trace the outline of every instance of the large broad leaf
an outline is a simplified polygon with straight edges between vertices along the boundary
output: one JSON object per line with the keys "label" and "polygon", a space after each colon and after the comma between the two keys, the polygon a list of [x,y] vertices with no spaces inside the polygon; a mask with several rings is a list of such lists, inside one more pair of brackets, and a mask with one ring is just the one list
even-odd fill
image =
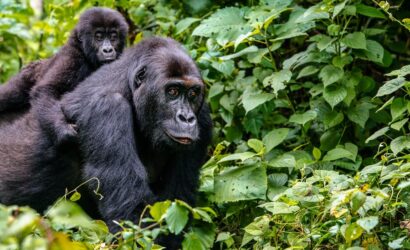
{"label": "large broad leaf", "polygon": [[173,202],[171,206],[168,209],[165,216],[165,221],[166,219],[168,229],[173,233],[178,234],[182,231],[188,221],[188,216],[189,212],[187,208],[181,205],[176,202]]}
{"label": "large broad leaf", "polygon": [[237,160],[244,161],[251,158],[257,154],[250,152],[243,152],[241,153],[237,153],[229,155],[221,159],[218,163],[220,163],[230,161],[235,161]]}
{"label": "large broad leaf", "polygon": [[260,93],[256,94],[244,94],[242,98],[242,103],[244,108],[246,112],[248,112],[265,103],[273,99],[274,97],[274,95],[269,93]]}
{"label": "large broad leaf", "polygon": [[299,73],[297,77],[297,79],[308,76],[312,75],[318,72],[318,67],[314,67],[316,66],[309,65],[309,66],[304,67]]}
{"label": "large broad leaf", "polygon": [[150,208],[150,214],[155,221],[159,222],[166,213],[171,204],[171,202],[167,200],[168,201],[161,202],[157,202],[153,205]]}
{"label": "large broad leaf", "polygon": [[265,203],[259,206],[270,212],[271,212],[272,215],[283,214],[292,214],[296,212],[300,209],[298,206],[288,205],[287,203],[281,202],[268,202],[270,203]]}
{"label": "large broad leaf", "polygon": [[341,69],[332,65],[328,65],[324,67],[323,67],[319,74],[319,76],[321,79],[325,87],[338,81],[341,80],[344,74],[344,71]]}
{"label": "large broad leaf", "polygon": [[319,3],[309,8],[300,16],[296,19],[296,23],[307,23],[307,22],[319,19],[328,19],[329,17],[329,13],[321,8],[322,7],[322,3]]}
{"label": "large broad leaf", "polygon": [[376,216],[368,216],[370,217],[365,217],[360,219],[356,221],[356,223],[369,233],[370,233],[373,228],[378,224],[378,217]]}
{"label": "large broad leaf", "polygon": [[176,25],[176,35],[180,34],[181,33],[187,29],[194,23],[199,21],[201,19],[189,17],[184,19],[183,19],[179,21]]}
{"label": "large broad leaf", "polygon": [[329,103],[332,108],[336,106],[338,103],[342,102],[347,95],[347,91],[345,87],[341,85],[337,84],[326,87],[324,90],[323,95],[323,96],[327,103]]}
{"label": "large broad leaf", "polygon": [[266,168],[256,165],[251,166],[232,167],[226,168],[219,174],[215,178],[214,190],[215,196],[215,202],[231,202],[243,200],[264,199],[266,195],[267,183]]}
{"label": "large broad leaf", "polygon": [[375,107],[375,106],[369,103],[365,102],[361,102],[361,103],[349,108],[347,112],[348,119],[355,123],[359,125],[363,128],[364,128],[364,126],[369,117],[369,110]]}
{"label": "large broad leaf", "polygon": [[354,33],[350,33],[345,36],[341,41],[343,43],[348,47],[356,49],[366,49],[366,38],[363,32],[355,32]]}
{"label": "large broad leaf", "polygon": [[244,17],[244,12],[240,8],[232,7],[221,9],[214,13],[207,19],[201,22],[201,23],[193,32],[194,36],[214,37],[218,43],[223,46],[229,42],[234,41],[241,35],[243,35],[251,31],[252,27],[248,25]]}
{"label": "large broad leaf", "polygon": [[289,82],[289,81],[291,78],[292,74],[290,70],[285,69],[278,72],[275,72],[271,75],[267,77],[263,80],[263,85],[266,86],[271,86],[275,95],[277,96],[278,92],[279,91],[285,89],[286,87],[285,83]]}
{"label": "large broad leaf", "polygon": [[390,147],[394,154],[396,155],[400,152],[405,149],[410,149],[410,136],[400,136],[396,138],[391,142]]}
{"label": "large broad leaf", "polygon": [[289,122],[293,122],[302,125],[304,125],[308,122],[315,119],[317,115],[316,111],[310,110],[302,114],[294,114],[290,117]]}
{"label": "large broad leaf", "polygon": [[241,56],[249,53],[253,53],[258,51],[258,48],[255,46],[250,46],[236,53],[220,57],[221,60],[230,60]]}
{"label": "large broad leaf", "polygon": [[407,65],[397,70],[395,70],[385,75],[390,76],[405,76],[409,74],[410,74],[410,65]]}
{"label": "large broad leaf", "polygon": [[350,151],[342,148],[335,148],[330,151],[324,156],[323,161],[333,161],[338,159],[345,158],[351,159],[355,156]]}
{"label": "large broad leaf", "polygon": [[389,127],[385,127],[381,129],[380,129],[375,132],[369,137],[366,139],[365,143],[367,143],[371,141],[372,140],[376,139],[381,136],[385,134],[389,129]]}
{"label": "large broad leaf", "polygon": [[210,249],[212,248],[216,233],[215,230],[215,226],[211,224],[207,224],[209,225],[203,225],[200,227],[193,227],[189,233],[185,234],[184,240],[182,244],[183,250],[189,250],[193,249],[198,250],[205,250]]}
{"label": "large broad leaf", "polygon": [[356,12],[362,15],[375,18],[380,18],[385,19],[385,15],[379,10],[376,8],[362,4],[357,4],[356,7]]}
{"label": "large broad leaf", "polygon": [[384,53],[384,49],[382,45],[376,41],[371,40],[367,40],[366,43],[366,50],[364,50],[364,53],[369,60],[375,62],[382,64],[383,62]]}
{"label": "large broad leaf", "polygon": [[405,78],[400,76],[396,78],[388,81],[381,87],[380,88],[377,93],[376,96],[381,96],[388,95],[396,91],[402,87],[406,82]]}
{"label": "large broad leaf", "polygon": [[277,129],[273,130],[266,135],[264,136],[263,141],[266,147],[266,152],[268,152],[281,143],[285,140],[288,134],[289,130],[288,128],[279,128],[281,129]]}

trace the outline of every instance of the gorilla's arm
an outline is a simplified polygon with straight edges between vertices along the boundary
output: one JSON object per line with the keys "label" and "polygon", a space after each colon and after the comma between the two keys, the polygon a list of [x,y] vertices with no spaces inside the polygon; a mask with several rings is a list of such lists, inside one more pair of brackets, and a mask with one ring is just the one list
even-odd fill
{"label": "gorilla's arm", "polygon": [[41,127],[55,140],[59,142],[63,141],[76,135],[76,131],[69,125],[62,111],[58,100],[60,99],[61,95],[71,89],[77,84],[76,75],[81,75],[80,69],[85,66],[84,62],[74,60],[75,55],[69,56],[59,55],[50,63],[51,67],[48,69],[46,74],[41,78],[33,88],[30,94],[32,107],[37,116]]}
{"label": "gorilla's arm", "polygon": [[18,110],[29,105],[29,96],[30,90],[35,83],[35,72],[39,70],[39,66],[41,62],[39,61],[30,64],[23,68],[18,74],[13,77],[5,84],[0,87],[0,112],[5,112],[13,110]]}
{"label": "gorilla's arm", "polygon": [[101,182],[101,192],[104,197],[98,204],[100,213],[109,224],[110,228],[115,230],[113,220],[121,220],[125,219],[129,220],[138,221],[138,216],[146,205],[153,201],[154,197],[148,185],[148,179],[147,172],[136,152],[136,147],[134,138],[132,109],[128,101],[120,93],[92,94],[88,97],[84,96],[79,99],[87,100],[82,102],[78,99],[77,92],[73,92],[74,99],[68,101],[63,99],[63,104],[64,112],[76,122],[79,132],[79,137],[81,141],[81,149],[86,160],[85,171],[85,178],[89,179],[96,176]]}

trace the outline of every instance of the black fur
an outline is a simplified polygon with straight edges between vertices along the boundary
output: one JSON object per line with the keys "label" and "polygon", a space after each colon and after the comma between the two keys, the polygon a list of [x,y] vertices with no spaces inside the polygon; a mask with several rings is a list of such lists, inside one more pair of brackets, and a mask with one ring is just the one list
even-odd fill
{"label": "black fur", "polygon": [[[116,61],[102,67],[84,81],[73,91],[65,95],[61,101],[61,105],[68,118],[78,126],[79,148],[83,159],[75,157],[77,147],[68,145],[56,145],[46,137],[36,121],[31,120],[31,113],[10,124],[0,120],[0,145],[0,160],[0,202],[10,204],[30,205],[38,209],[45,209],[52,201],[64,193],[64,187],[70,188],[92,177],[97,177],[101,182],[101,193],[105,196],[103,200],[84,198],[80,200],[95,202],[98,211],[111,228],[115,230],[113,220],[127,219],[137,221],[144,206],[155,201],[167,199],[181,199],[193,205],[198,183],[199,169],[204,160],[211,137],[212,125],[208,106],[204,101],[204,86],[198,70],[193,61],[173,39],[151,38],[143,41],[136,46],[125,51],[122,57]],[[169,248],[175,247],[175,239],[165,241]],[[170,89],[178,85],[178,96]],[[95,189],[95,183],[90,183],[89,190]],[[22,135],[15,138],[17,132]]]}
{"label": "black fur", "polygon": [[[78,23],[72,32],[68,41],[60,50],[57,54],[48,59],[32,63],[27,66],[6,84],[0,87],[0,114],[24,110],[31,104],[36,113],[41,125],[54,140],[62,141],[75,136],[76,132],[66,121],[58,103],[58,101],[63,94],[73,90],[77,85],[81,81],[105,63],[116,59],[122,52],[125,45],[128,26],[121,14],[113,10],[105,8],[91,8],[82,14]],[[94,35],[98,30],[102,35],[98,38]],[[110,51],[104,54],[101,50]]]}

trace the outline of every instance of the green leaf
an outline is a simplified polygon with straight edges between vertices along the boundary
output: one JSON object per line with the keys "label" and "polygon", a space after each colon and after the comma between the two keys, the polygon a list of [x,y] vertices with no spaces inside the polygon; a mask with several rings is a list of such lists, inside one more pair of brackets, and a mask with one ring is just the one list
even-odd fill
{"label": "green leaf", "polygon": [[341,39],[341,42],[347,46],[348,47],[356,49],[366,49],[366,38],[363,32],[355,32],[354,33],[350,33]]}
{"label": "green leaf", "polygon": [[365,102],[361,102],[357,104],[357,105],[349,107],[348,111],[347,112],[348,119],[355,123],[364,128],[365,124],[369,117],[369,110],[375,107],[375,106],[369,103]]}
{"label": "green leaf", "polygon": [[356,12],[362,15],[370,17],[377,18],[385,19],[385,17],[383,13],[379,10],[376,8],[362,4],[357,4],[356,7]]}
{"label": "green leaf", "polygon": [[234,61],[230,60],[222,61],[217,60],[219,61],[213,61],[211,64],[212,67],[218,71],[222,73],[227,77],[231,75],[233,72],[235,68]]}
{"label": "green leaf", "polygon": [[352,201],[352,208],[351,208],[353,213],[355,213],[362,207],[366,200],[366,196],[363,192],[359,191],[357,191],[353,194],[352,198],[351,203]]}
{"label": "green leaf", "polygon": [[296,165],[296,161],[294,156],[289,154],[283,154],[272,160],[268,163],[270,167],[277,168],[294,168]]}
{"label": "green leaf", "polygon": [[252,110],[261,105],[273,99],[274,97],[274,95],[269,93],[260,93],[258,94],[252,94],[246,95],[244,94],[242,98],[242,103],[244,108],[246,112],[247,113]]}
{"label": "green leaf", "polygon": [[288,128],[281,128],[273,130],[267,134],[263,137],[263,142],[266,146],[266,152],[268,152],[281,143],[285,140],[288,134],[289,130]]}
{"label": "green leaf", "polygon": [[230,161],[234,161],[238,160],[242,161],[242,162],[255,156],[256,156],[256,154],[251,152],[243,152],[241,153],[237,153],[229,155],[221,159],[218,163],[220,163]]}
{"label": "green leaf", "polygon": [[335,126],[339,124],[344,120],[344,116],[343,113],[340,113],[333,110],[333,111],[325,113],[323,120],[324,126],[325,124],[325,128],[328,129]]}
{"label": "green leaf", "polygon": [[275,72],[271,75],[267,77],[263,80],[263,84],[266,88],[266,86],[271,86],[275,95],[276,97],[278,93],[281,90],[285,89],[286,87],[285,83],[289,82],[292,76],[291,70],[285,69],[278,72]]}
{"label": "green leaf", "polygon": [[211,224],[212,225],[207,225],[199,227],[194,227],[184,236],[184,240],[182,244],[182,249],[185,250],[189,250],[193,249],[198,250],[205,250],[210,249],[212,248],[216,233],[215,228],[215,226]]}
{"label": "green leaf", "polygon": [[168,201],[161,202],[157,202],[153,205],[150,208],[150,214],[155,221],[158,222],[159,222],[166,213],[171,204],[171,201],[167,200]]}
{"label": "green leaf", "polygon": [[382,128],[373,133],[371,136],[366,139],[365,143],[369,143],[368,142],[373,140],[385,134],[389,129],[389,127],[386,127]]}
{"label": "green leaf", "polygon": [[248,47],[236,53],[220,57],[221,60],[230,60],[241,56],[250,53],[257,52],[258,50],[259,49],[255,46],[253,45]]}
{"label": "green leaf", "polygon": [[[323,158],[323,161],[333,161],[338,159],[345,158],[351,159],[355,156],[351,152],[343,148],[335,148],[328,152],[327,153]],[[354,159],[353,160],[354,162]]]}
{"label": "green leaf", "polygon": [[81,196],[81,195],[80,193],[76,191],[76,192],[73,193],[70,198],[71,199],[69,200],[74,202],[80,200]]}
{"label": "green leaf", "polygon": [[299,206],[289,205],[287,203],[281,202],[267,202],[269,203],[265,203],[259,206],[267,210],[267,211],[271,212],[272,215],[285,214],[293,214],[296,212],[300,210],[300,208]]}
{"label": "green leaf", "polygon": [[399,76],[403,77],[409,74],[410,74],[410,65],[407,65],[397,70],[395,70],[385,75],[390,76]]}
{"label": "green leaf", "polygon": [[229,8],[224,8],[217,11],[208,18],[202,21],[200,25],[193,31],[193,36],[199,36],[210,37],[215,38],[218,43],[223,46],[230,42],[235,41],[240,35],[244,35],[252,30],[251,26],[247,24],[246,20],[244,18],[245,13],[242,9],[234,7],[227,7]]}
{"label": "green leaf", "polygon": [[319,77],[322,81],[325,87],[326,87],[342,79],[343,75],[344,75],[344,71],[341,69],[332,65],[328,65],[324,67],[323,67],[319,74]]}
{"label": "green leaf", "polygon": [[196,18],[189,17],[181,20],[177,23],[175,27],[176,31],[176,35],[180,34],[187,29],[194,23],[200,21],[200,19]]}
{"label": "green leaf", "polygon": [[365,217],[360,219],[356,221],[356,223],[369,233],[370,233],[373,228],[378,224],[378,217],[376,216],[368,216],[370,217]]}
{"label": "green leaf", "polygon": [[323,94],[324,99],[329,103],[332,108],[333,108],[339,103],[343,101],[347,95],[347,91],[345,87],[341,85],[337,84],[338,85],[332,85],[325,88]]}
{"label": "green leaf", "polygon": [[396,155],[402,151],[402,150],[406,149],[410,149],[410,136],[400,136],[396,138],[391,142],[390,147],[394,154],[395,155]]}
{"label": "green leaf", "polygon": [[310,110],[302,114],[294,114],[290,117],[289,122],[293,122],[301,125],[305,125],[308,122],[315,119],[317,116],[317,115],[316,111]]}
{"label": "green leaf", "polygon": [[371,40],[367,40],[366,43],[366,49],[364,52],[364,53],[369,60],[374,62],[382,64],[383,62],[384,53],[384,49],[382,45],[379,43],[375,41]]}
{"label": "green leaf", "polygon": [[257,154],[258,152],[258,154],[263,152],[264,148],[264,146],[263,142],[257,139],[249,139],[247,143],[249,147],[253,149]]}
{"label": "green leaf", "polygon": [[409,118],[404,118],[406,119],[403,119],[399,121],[392,124],[391,123],[391,128],[392,128],[398,131],[406,124],[408,123]]}
{"label": "green leaf", "polygon": [[409,238],[407,237],[409,236],[406,236],[399,238],[392,241],[388,243],[388,246],[393,249],[402,249],[403,247],[403,241]]}
{"label": "green leaf", "polygon": [[406,82],[405,78],[403,77],[398,77],[396,78],[388,81],[382,86],[381,86],[376,95],[376,97],[387,95],[388,95],[396,91],[402,87]]}
{"label": "green leaf", "polygon": [[320,149],[319,149],[315,147],[314,147],[312,152],[313,156],[316,161],[320,160],[321,156],[321,152]]}
{"label": "green leaf", "polygon": [[219,175],[215,176],[214,192],[215,196],[215,201],[220,203],[225,202],[231,202],[243,200],[261,199],[265,199],[266,192],[267,188],[267,183],[266,168],[256,165],[252,166],[230,167],[224,169]]}
{"label": "green leaf", "polygon": [[167,225],[168,229],[173,233],[178,234],[183,230],[188,221],[188,216],[189,212],[187,208],[175,202],[172,202],[172,204],[168,209],[166,213],[165,218]]}
{"label": "green leaf", "polygon": [[299,73],[297,77],[297,79],[308,76],[312,75],[318,72],[319,71],[318,67],[310,65],[305,67],[304,67]]}
{"label": "green leaf", "polygon": [[391,114],[392,116],[392,120],[394,120],[402,115],[407,109],[407,101],[402,98],[395,98],[391,104],[390,109]]}
{"label": "green leaf", "polygon": [[348,243],[349,244],[354,240],[358,239],[362,234],[363,233],[363,229],[357,224],[355,223],[351,223],[353,224],[348,225],[343,235],[346,240]]}
{"label": "green leaf", "polygon": [[339,4],[334,7],[333,12],[332,19],[334,19],[345,7],[347,1],[345,0],[345,1]]}
{"label": "green leaf", "polygon": [[321,19],[328,19],[329,17],[329,13],[321,8],[323,6],[319,3],[309,8],[301,15],[296,19],[296,23],[306,23],[310,21]]}

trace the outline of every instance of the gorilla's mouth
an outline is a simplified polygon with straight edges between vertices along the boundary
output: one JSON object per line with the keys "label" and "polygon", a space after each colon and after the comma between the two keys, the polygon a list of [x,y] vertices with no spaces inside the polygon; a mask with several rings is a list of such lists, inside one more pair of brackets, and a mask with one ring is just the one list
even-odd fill
{"label": "gorilla's mouth", "polygon": [[190,137],[186,135],[173,135],[170,133],[166,131],[165,132],[169,138],[170,137],[173,140],[179,143],[184,145],[188,145],[192,143],[193,141],[192,137]]}

